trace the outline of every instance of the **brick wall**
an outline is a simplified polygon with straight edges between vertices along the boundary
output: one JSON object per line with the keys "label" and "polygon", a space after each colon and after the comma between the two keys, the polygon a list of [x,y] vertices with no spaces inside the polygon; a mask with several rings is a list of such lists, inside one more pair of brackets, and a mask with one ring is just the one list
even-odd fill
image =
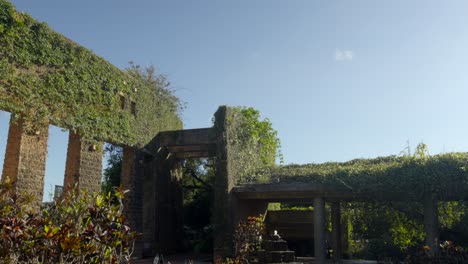
{"label": "brick wall", "polygon": [[[124,190],[129,190],[123,201],[125,214],[127,215],[128,222],[133,231],[140,233],[143,231],[143,204],[142,206],[143,200],[143,170],[141,162],[143,158],[141,154],[137,152],[137,150],[131,147],[125,146],[123,149],[123,158],[121,176],[121,184]],[[142,239],[138,239],[135,244],[133,257],[141,257],[143,254],[143,243]]]}
{"label": "brick wall", "polygon": [[155,173],[158,168],[158,164],[153,162],[145,164],[144,178],[143,193],[143,232],[144,250],[143,254],[146,256],[154,256],[155,252],[156,230],[156,223],[157,219],[156,214],[156,179],[157,173]]}
{"label": "brick wall", "polygon": [[80,190],[84,190],[89,193],[101,192],[102,170],[102,162],[103,150],[102,152],[103,144],[101,143],[94,145],[89,143],[84,140],[77,134],[70,131],[69,138],[64,183],[65,193],[77,184]]}
{"label": "brick wall", "polygon": [[2,176],[2,181],[8,177],[15,182],[17,190],[33,195],[37,202],[42,202],[46,160],[47,154],[48,127],[38,129],[35,133],[29,134],[24,131],[23,123],[20,120],[16,122],[10,121],[10,125],[8,135],[7,145]]}
{"label": "brick wall", "polygon": [[232,189],[247,170],[245,168],[253,168],[261,164],[261,159],[257,156],[248,154],[256,151],[256,145],[249,146],[236,143],[236,135],[243,125],[241,116],[237,114],[235,110],[225,106],[221,106],[215,114],[215,128],[217,141],[216,154],[216,171],[214,188],[213,225],[213,231],[214,247],[213,252],[214,264],[223,263],[224,257],[232,256],[234,247],[233,242],[233,235],[238,222],[248,214],[257,214],[263,212],[266,208],[266,204],[258,203],[259,204],[240,202],[231,192]]}

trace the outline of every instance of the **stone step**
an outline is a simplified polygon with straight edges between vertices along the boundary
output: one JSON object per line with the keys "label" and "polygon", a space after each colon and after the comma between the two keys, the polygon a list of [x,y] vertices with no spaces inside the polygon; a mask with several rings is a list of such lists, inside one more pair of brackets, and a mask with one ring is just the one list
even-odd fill
{"label": "stone step", "polygon": [[[279,262],[277,263],[266,263],[269,264],[305,264],[302,262]],[[253,261],[249,261],[249,264],[266,264],[263,262]]]}
{"label": "stone step", "polygon": [[275,241],[270,240],[266,240],[262,241],[261,248],[267,251],[286,251],[288,250],[288,246],[286,241],[282,240]]}
{"label": "stone step", "polygon": [[266,251],[264,257],[264,259],[265,263],[269,263],[294,262],[295,260],[295,255],[294,251]]}
{"label": "stone step", "polygon": [[[266,263],[269,264],[305,264],[302,262],[279,262],[277,263]],[[250,264],[266,264],[263,262],[253,261],[249,261]]]}

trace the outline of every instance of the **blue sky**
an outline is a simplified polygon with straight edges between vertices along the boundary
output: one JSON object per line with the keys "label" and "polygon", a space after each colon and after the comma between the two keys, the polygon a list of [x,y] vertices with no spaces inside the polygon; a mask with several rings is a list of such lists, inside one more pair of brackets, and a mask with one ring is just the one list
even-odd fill
{"label": "blue sky", "polygon": [[144,66],[152,64],[169,77],[177,95],[188,105],[182,117],[186,128],[211,127],[211,117],[219,105],[251,106],[259,110],[264,117],[268,117],[278,131],[286,164],[349,160],[355,158],[368,158],[401,153],[409,140],[411,147],[422,141],[428,145],[431,154],[468,150],[468,126],[466,121],[468,90],[468,1],[305,1],[252,0],[222,1],[161,1],[147,0],[135,1],[107,0],[103,1],[13,0],[18,9],[26,12],[121,68],[125,68],[129,60]]}

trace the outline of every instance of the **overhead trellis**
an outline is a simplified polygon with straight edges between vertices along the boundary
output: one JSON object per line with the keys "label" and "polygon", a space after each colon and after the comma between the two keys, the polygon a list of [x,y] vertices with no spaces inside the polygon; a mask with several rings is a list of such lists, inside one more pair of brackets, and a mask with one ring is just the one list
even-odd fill
{"label": "overhead trellis", "polygon": [[441,200],[460,200],[468,198],[468,153],[449,153],[425,157],[401,156],[391,156],[372,159],[357,159],[346,162],[331,162],[320,164],[292,165],[269,167],[257,171],[255,179],[266,179],[273,183],[296,183],[319,184],[339,190],[351,192],[359,196],[371,198],[398,198],[402,200],[421,200],[425,194],[429,194]]}

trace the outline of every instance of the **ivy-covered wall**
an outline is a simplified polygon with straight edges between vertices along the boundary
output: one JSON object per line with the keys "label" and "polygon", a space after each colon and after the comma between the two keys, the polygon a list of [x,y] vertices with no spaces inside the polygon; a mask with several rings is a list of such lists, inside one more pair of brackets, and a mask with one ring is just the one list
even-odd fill
{"label": "ivy-covered wall", "polygon": [[[221,107],[215,114],[215,122],[214,126],[216,131],[223,131],[226,136],[226,148],[228,151],[228,163],[230,174],[230,179],[233,180],[232,184],[236,184],[244,182],[261,182],[268,179],[259,174],[254,173],[265,166],[275,166],[276,158],[281,158],[280,153],[280,142],[277,137],[277,133],[273,128],[271,122],[267,119],[261,120],[259,111],[253,108],[239,107]],[[224,120],[223,127],[220,120]]]}
{"label": "ivy-covered wall", "polygon": [[256,170],[265,166],[271,166],[275,164],[279,146],[279,142],[276,133],[268,119],[260,120],[259,112],[251,108],[221,106],[214,115],[214,130],[216,134],[217,141],[216,170],[214,194],[213,227],[214,225],[214,263],[223,263],[223,257],[232,255],[232,239],[233,229],[239,219],[239,201],[231,193],[231,189],[237,184],[248,181],[255,181],[251,177]]}
{"label": "ivy-covered wall", "polygon": [[49,123],[77,132],[86,139],[93,141],[108,141],[119,144],[143,147],[161,130],[180,129],[182,124],[172,106],[167,104],[155,87],[143,82],[130,72],[124,72],[88,50],[52,30],[44,23],[40,23],[27,14],[18,12],[8,0],[0,0],[0,109],[11,112],[16,118],[22,118],[27,129],[32,131]]}
{"label": "ivy-covered wall", "polygon": [[428,193],[441,200],[455,200],[468,198],[468,153],[449,153],[431,156],[393,156],[370,159],[358,159],[347,162],[331,162],[320,164],[292,165],[284,166],[274,166],[258,170],[255,174],[262,178],[269,178],[271,182],[289,183],[293,182],[316,183],[334,187],[338,190],[351,191],[358,195],[374,198],[410,200],[419,201]]}

